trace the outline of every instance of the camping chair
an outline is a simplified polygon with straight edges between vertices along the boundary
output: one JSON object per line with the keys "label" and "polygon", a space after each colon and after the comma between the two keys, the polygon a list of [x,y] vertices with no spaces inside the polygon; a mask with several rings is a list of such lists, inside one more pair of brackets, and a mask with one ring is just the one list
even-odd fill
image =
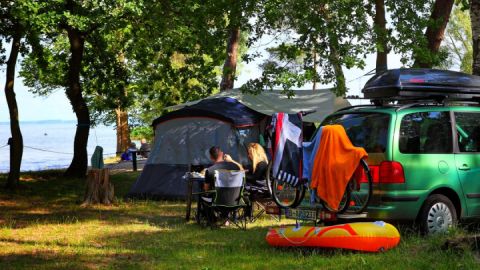
{"label": "camping chair", "polygon": [[[250,217],[250,222],[254,222],[258,219],[264,214],[270,214],[270,211],[266,211],[269,207],[271,210],[271,206],[276,206],[272,198],[272,196],[267,186],[267,180],[257,180],[256,183],[250,184],[246,186],[246,190],[248,195],[249,202],[248,204],[252,207],[249,209]],[[278,220],[277,215],[271,215],[274,219]]]}
{"label": "camping chair", "polygon": [[[215,176],[215,190],[198,193],[201,197],[197,212],[198,213],[197,222],[201,224],[205,222],[212,227],[216,224],[218,219],[228,221],[234,224],[238,227],[245,230],[247,221],[248,212],[251,207],[247,202],[248,202],[244,197],[245,173],[244,171],[221,170],[216,170],[214,174]],[[201,199],[207,195],[212,194],[211,201],[210,203],[208,199]]]}

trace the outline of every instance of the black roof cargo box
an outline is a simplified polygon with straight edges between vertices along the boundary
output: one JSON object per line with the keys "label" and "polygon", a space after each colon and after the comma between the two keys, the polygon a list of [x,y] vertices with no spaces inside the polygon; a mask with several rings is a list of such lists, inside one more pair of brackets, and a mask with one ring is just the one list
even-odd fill
{"label": "black roof cargo box", "polygon": [[430,69],[393,69],[373,76],[366,84],[362,91],[365,98],[376,100],[426,99],[442,97],[449,99],[457,99],[461,100],[476,99],[480,99],[480,77],[459,72]]}

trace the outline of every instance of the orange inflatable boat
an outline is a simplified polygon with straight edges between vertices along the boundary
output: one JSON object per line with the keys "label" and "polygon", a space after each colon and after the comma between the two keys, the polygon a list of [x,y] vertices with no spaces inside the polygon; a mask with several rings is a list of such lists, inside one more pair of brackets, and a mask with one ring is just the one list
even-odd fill
{"label": "orange inflatable boat", "polygon": [[289,226],[269,229],[265,240],[272,246],[277,246],[281,247],[294,246],[319,247],[330,248],[339,248],[371,252],[379,252],[388,250],[398,245],[400,239],[400,235],[397,229],[393,225],[380,221],[375,222],[363,222],[353,223],[324,227],[300,226]]}

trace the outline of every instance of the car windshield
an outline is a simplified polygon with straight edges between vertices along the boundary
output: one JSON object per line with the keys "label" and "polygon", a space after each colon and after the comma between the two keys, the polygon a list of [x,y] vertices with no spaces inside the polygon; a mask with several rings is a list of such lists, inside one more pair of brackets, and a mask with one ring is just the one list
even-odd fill
{"label": "car windshield", "polygon": [[341,124],[344,127],[349,138],[353,144],[358,147],[362,147],[369,153],[385,153],[386,148],[390,117],[388,114],[376,113],[345,113],[347,114],[333,115],[327,118],[321,125]]}

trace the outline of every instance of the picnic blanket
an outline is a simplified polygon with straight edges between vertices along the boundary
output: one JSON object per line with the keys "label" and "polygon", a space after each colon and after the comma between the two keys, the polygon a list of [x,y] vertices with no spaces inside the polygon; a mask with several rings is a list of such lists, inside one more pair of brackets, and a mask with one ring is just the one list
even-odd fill
{"label": "picnic blanket", "polygon": [[323,127],[319,146],[313,162],[312,176],[310,186],[312,189],[316,189],[317,196],[325,202],[331,209],[337,209],[344,193],[347,185],[362,158],[366,158],[368,155],[364,148],[353,146],[342,125],[327,125]]}

